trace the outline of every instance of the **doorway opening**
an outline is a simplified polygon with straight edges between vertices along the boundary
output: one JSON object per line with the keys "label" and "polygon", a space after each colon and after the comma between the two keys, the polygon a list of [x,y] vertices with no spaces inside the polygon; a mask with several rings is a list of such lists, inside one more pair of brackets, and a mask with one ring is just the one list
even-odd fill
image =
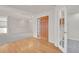
{"label": "doorway opening", "polygon": [[37,30],[37,35],[40,40],[40,41],[44,42],[48,42],[48,22],[49,16],[43,16],[39,18],[37,22],[38,32]]}

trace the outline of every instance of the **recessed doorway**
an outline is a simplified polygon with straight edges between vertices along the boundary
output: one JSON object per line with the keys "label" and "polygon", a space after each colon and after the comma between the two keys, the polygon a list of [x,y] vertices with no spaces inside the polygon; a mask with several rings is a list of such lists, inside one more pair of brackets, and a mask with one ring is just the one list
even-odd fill
{"label": "recessed doorway", "polygon": [[38,22],[38,33],[37,34],[39,39],[43,41],[44,42],[48,42],[48,21],[49,17],[47,16],[43,16],[39,18],[37,24]]}

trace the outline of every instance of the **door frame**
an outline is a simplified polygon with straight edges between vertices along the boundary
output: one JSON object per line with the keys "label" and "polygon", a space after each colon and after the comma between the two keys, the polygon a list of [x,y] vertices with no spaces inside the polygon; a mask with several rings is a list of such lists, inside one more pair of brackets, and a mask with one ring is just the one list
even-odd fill
{"label": "door frame", "polygon": [[[49,16],[47,15],[43,15],[41,16],[40,15],[38,19],[37,17],[37,38],[40,39],[39,34],[40,36],[40,21],[41,17],[45,17],[45,16],[48,17],[48,26],[47,24],[49,30]],[[49,38],[49,34],[47,34],[47,35]],[[46,31],[49,33],[48,30]],[[48,42],[48,37],[47,40]]]}
{"label": "door frame", "polygon": [[40,39],[39,35],[40,31],[39,28],[40,30],[40,18],[37,18],[37,38]]}
{"label": "door frame", "polygon": [[[67,38],[68,40],[67,35],[67,10],[65,6],[63,7],[64,11],[64,48],[61,47],[59,43],[61,39],[60,36],[60,27],[59,29],[60,25],[59,27],[60,16],[58,19],[58,46],[61,51],[65,53],[67,52]],[[61,8],[60,9],[61,11]],[[58,11],[59,11],[59,10],[58,9]]]}

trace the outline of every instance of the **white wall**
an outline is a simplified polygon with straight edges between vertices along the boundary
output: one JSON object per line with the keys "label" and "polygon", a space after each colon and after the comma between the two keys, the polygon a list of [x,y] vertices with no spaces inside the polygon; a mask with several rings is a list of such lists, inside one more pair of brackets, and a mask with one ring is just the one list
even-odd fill
{"label": "white wall", "polygon": [[69,39],[78,40],[79,40],[79,12],[77,13],[73,13],[68,15],[68,35]]}
{"label": "white wall", "polygon": [[33,37],[37,38],[37,17],[35,15],[33,18]]}
{"label": "white wall", "polygon": [[18,39],[21,38],[19,39],[26,37],[32,37],[33,33],[32,19],[32,18],[29,14],[29,13],[24,12],[27,14],[23,14],[23,11],[22,11],[15,9],[7,7],[1,6],[0,7],[0,16],[7,16],[8,18],[8,33],[7,33],[5,37],[5,35],[1,35],[0,38],[0,42],[4,41],[8,41],[16,39]]}

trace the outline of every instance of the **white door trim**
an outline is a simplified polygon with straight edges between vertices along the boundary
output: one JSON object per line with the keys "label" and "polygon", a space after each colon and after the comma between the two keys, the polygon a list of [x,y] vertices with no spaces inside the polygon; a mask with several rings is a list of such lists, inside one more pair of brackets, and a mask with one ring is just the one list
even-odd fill
{"label": "white door trim", "polygon": [[[62,46],[61,47],[59,43],[61,39],[60,36],[60,30],[59,25],[60,15],[58,13],[58,46],[61,51],[66,53],[67,51],[67,11],[65,6],[63,7],[64,11],[64,49]],[[57,10],[60,11],[62,9],[60,8]]]}

